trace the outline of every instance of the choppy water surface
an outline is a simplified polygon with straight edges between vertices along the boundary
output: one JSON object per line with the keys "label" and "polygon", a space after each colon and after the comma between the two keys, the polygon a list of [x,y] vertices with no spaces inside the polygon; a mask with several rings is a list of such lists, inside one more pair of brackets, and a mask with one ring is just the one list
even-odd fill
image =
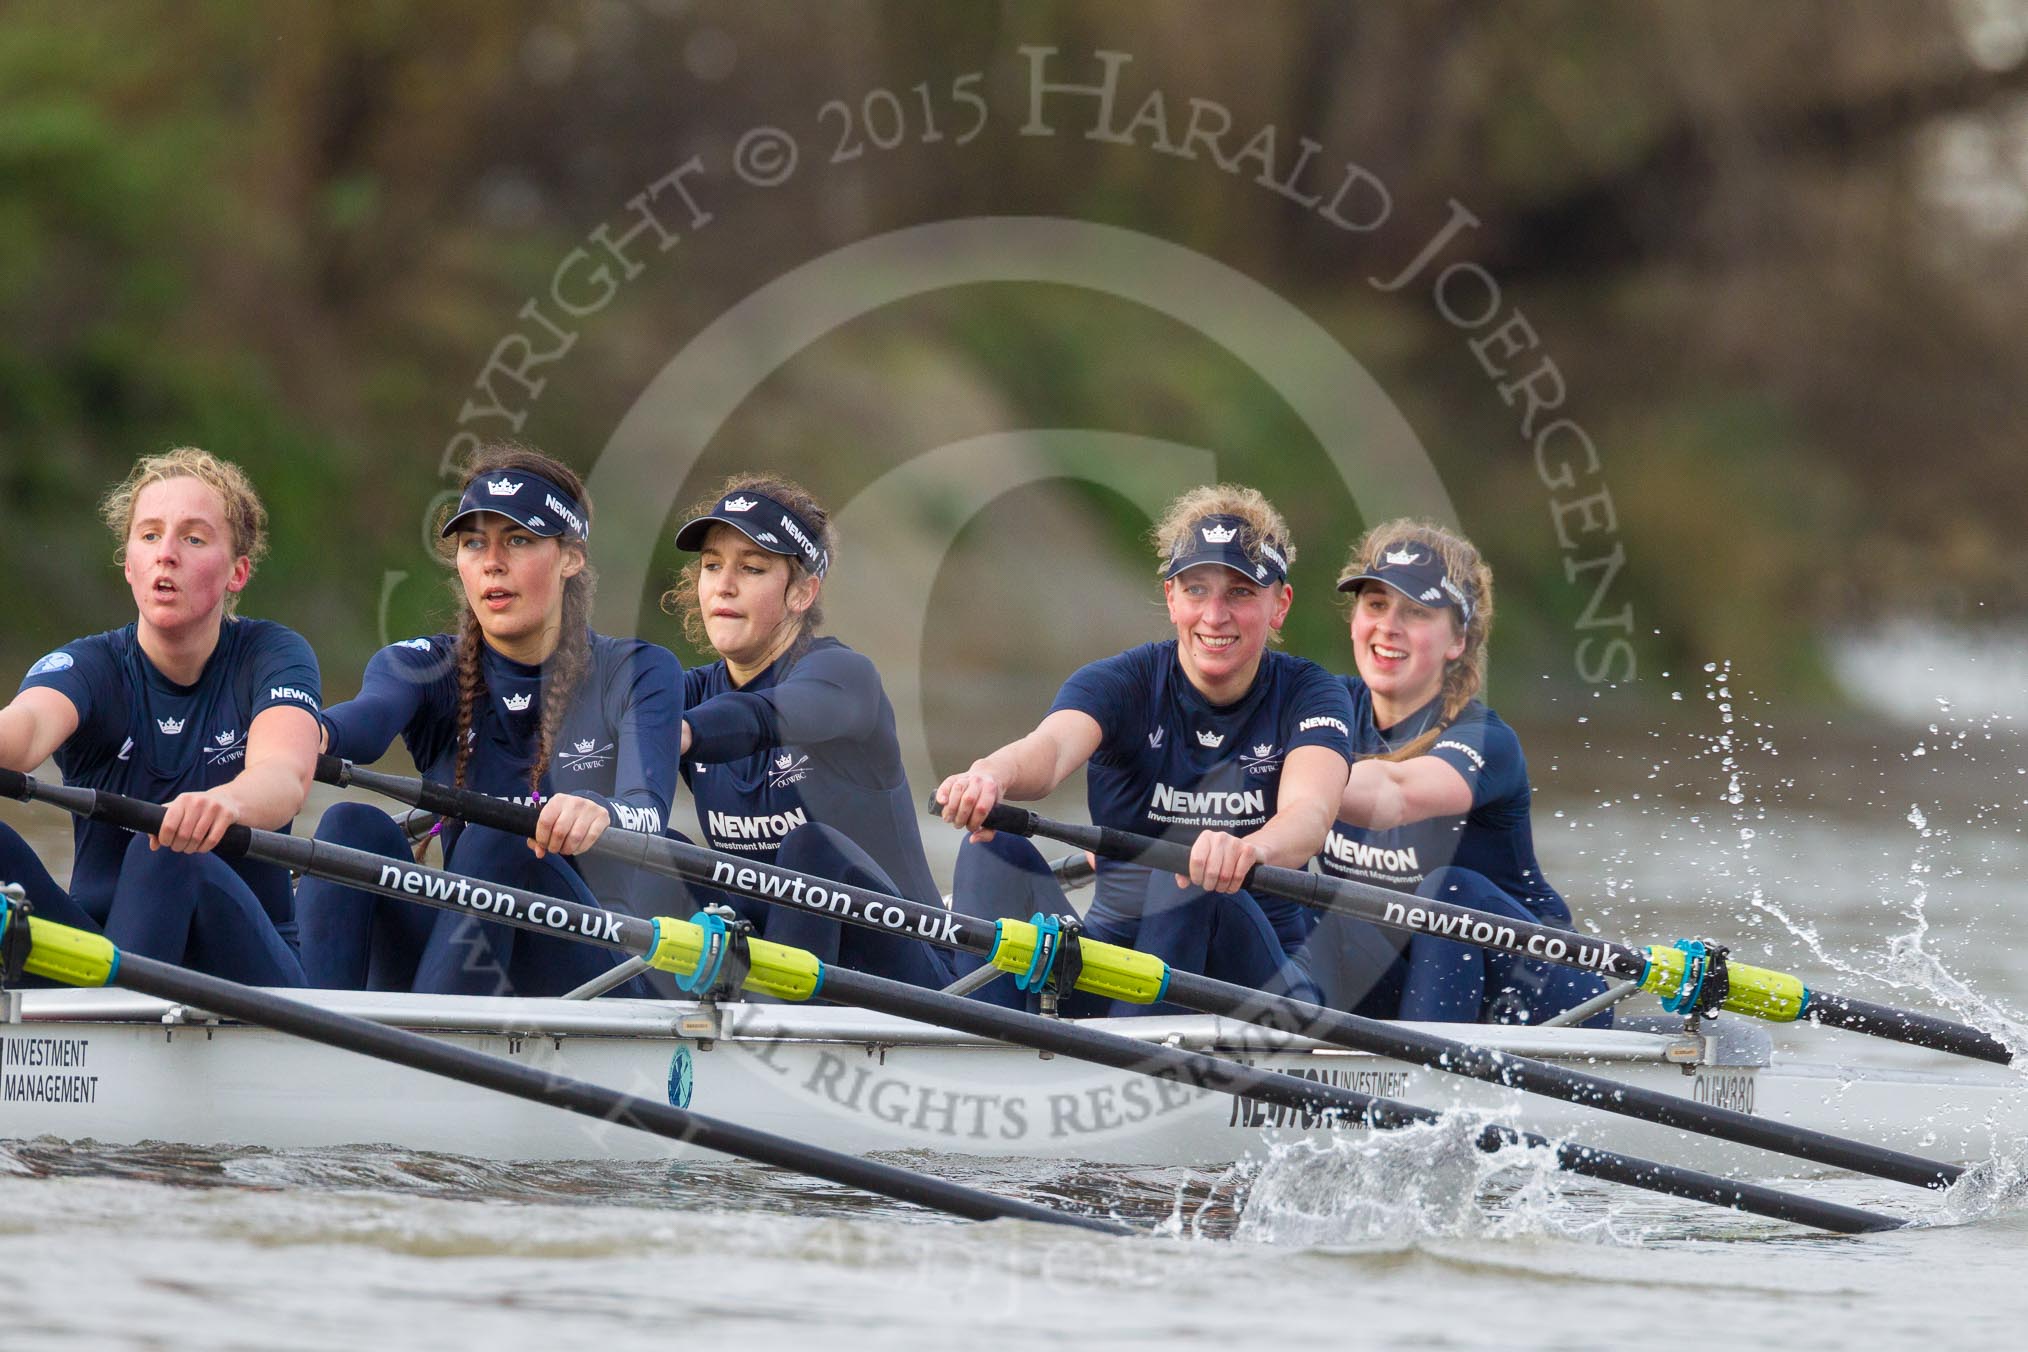
{"label": "choppy water surface", "polygon": [[[11,1143],[0,1157],[0,1347],[661,1346],[678,1339],[943,1349],[969,1337],[1070,1344],[1621,1348],[1632,1340],[1746,1336],[1771,1345],[2015,1347],[2028,1305],[2028,1124],[2018,1147],[1945,1197],[1876,1181],[1805,1179],[1799,1190],[1916,1220],[1905,1232],[1846,1239],[1568,1179],[1521,1152],[1489,1160],[1469,1148],[1461,1126],[1321,1149],[1273,1145],[1233,1170],[1079,1168],[1033,1162],[916,1160],[919,1166],[1052,1205],[1119,1216],[1145,1233],[1126,1241],[1020,1223],[958,1224],[830,1186],[741,1164],[512,1165],[370,1149],[282,1152]],[[1857,743],[1826,729],[1766,728],[1715,674],[1688,691],[1695,726],[1669,737],[1592,735],[1588,723],[1530,737],[1544,865],[1599,932],[1640,942],[1703,934],[1733,940],[1739,955],[1860,996],[1945,1009],[2010,1032],[2028,995],[2020,969],[2028,877],[2028,746],[2005,720],[1951,723]],[[1860,1040],[1799,1029],[1783,1045],[1860,1053]]]}

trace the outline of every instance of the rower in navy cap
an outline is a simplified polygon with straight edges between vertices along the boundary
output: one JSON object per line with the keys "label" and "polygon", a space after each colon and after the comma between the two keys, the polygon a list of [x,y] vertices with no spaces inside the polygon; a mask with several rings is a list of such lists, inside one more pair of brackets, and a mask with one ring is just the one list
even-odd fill
{"label": "rower in navy cap", "polygon": [[[541,807],[537,834],[529,841],[484,827],[447,825],[445,867],[505,886],[654,915],[672,910],[681,892],[673,881],[586,852],[612,825],[656,833],[665,826],[675,783],[674,741],[682,704],[681,666],[670,651],[642,640],[602,636],[588,627],[596,576],[589,559],[592,507],[579,478],[564,464],[529,448],[505,445],[481,448],[468,467],[461,499],[440,528],[461,601],[458,633],[409,638],[382,649],[368,663],[359,696],[326,710],[327,751],[364,764],[380,758],[398,734],[423,776]],[[306,877],[298,889],[305,970],[313,985],[437,993],[558,995],[611,967],[610,953]],[[317,838],[399,857],[408,847],[389,815],[362,802],[327,809]],[[649,994],[647,986],[632,984],[621,993]]]}
{"label": "rower in navy cap", "polygon": [[[1433,524],[1398,519],[1376,526],[1356,545],[1338,585],[1350,598],[1349,628],[1357,674],[1342,678],[1352,705],[1354,762],[1337,815],[1317,862],[1326,873],[1535,923],[1569,927],[1571,913],[1536,861],[1530,824],[1530,786],[1515,732],[1480,700],[1493,610],[1492,571],[1467,539]],[[1330,1004],[1376,1017],[1445,1021],[1538,1021],[1603,991],[1601,978],[1427,936],[1409,937],[1334,913],[1323,918],[1302,957]]]}
{"label": "rower in navy cap", "polygon": [[[697,554],[663,598],[664,609],[680,616],[687,639],[718,654],[718,660],[687,671],[681,772],[696,802],[699,826],[711,848],[791,870],[942,905],[923,850],[890,702],[872,661],[832,637],[821,636],[821,592],[837,546],[829,515],[811,493],[780,475],[737,474],[694,508],[676,536],[677,547]],[[832,916],[734,898],[730,901],[768,940],[814,951],[822,960],[919,985],[941,985],[949,978],[942,955],[921,941],[844,925]],[[700,901],[726,899],[701,886],[692,892]]]}
{"label": "rower in navy cap", "polygon": [[[1032,732],[943,781],[936,795],[945,819],[974,833],[960,851],[954,894],[958,907],[992,915],[1060,914],[1070,910],[1037,850],[1025,839],[979,830],[997,801],[1040,799],[1085,765],[1092,822],[1191,844],[1188,878],[1103,859],[1085,928],[1092,937],[1156,953],[1177,969],[1257,987],[1303,989],[1285,962],[1310,931],[1310,916],[1291,902],[1259,903],[1239,885],[1258,862],[1299,867],[1315,853],[1335,812],[1347,773],[1349,708],[1342,686],[1319,666],[1270,648],[1293,602],[1287,574],[1296,553],[1286,523],[1265,497],[1252,488],[1223,484],[1190,491],[1174,501],[1153,533],[1174,638],[1139,646],[1080,669],[1063,686],[1049,714]],[[1084,996],[1062,1006],[1072,1013],[1108,1013]],[[988,998],[1008,1000],[1007,982],[987,987]],[[1149,1008],[1121,1003],[1110,1013],[1149,1013]]]}

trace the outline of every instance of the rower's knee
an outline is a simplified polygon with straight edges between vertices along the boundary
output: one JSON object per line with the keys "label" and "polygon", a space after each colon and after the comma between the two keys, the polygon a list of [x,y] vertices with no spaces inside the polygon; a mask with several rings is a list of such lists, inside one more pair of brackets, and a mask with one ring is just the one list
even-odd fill
{"label": "rower's knee", "polygon": [[409,844],[400,827],[387,813],[365,803],[341,802],[326,808],[319,821],[313,837],[318,841],[367,851],[389,857],[407,854]]}

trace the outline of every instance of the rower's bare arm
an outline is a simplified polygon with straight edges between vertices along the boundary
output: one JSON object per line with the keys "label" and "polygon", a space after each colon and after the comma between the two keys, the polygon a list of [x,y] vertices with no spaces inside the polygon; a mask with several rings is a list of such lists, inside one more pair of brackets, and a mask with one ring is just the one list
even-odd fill
{"label": "rower's bare arm", "polygon": [[76,731],[80,721],[77,708],[68,697],[51,688],[38,686],[23,691],[0,712],[0,766],[26,774],[36,769]]}
{"label": "rower's bare arm", "polygon": [[1305,746],[1289,751],[1284,761],[1278,787],[1276,815],[1246,839],[1259,849],[1262,862],[1287,868],[1302,868],[1319,851],[1336,816],[1349,768],[1344,756],[1325,746]]}
{"label": "rower's bare arm", "polygon": [[943,820],[972,831],[977,839],[990,836],[979,829],[990,809],[1002,800],[1022,801],[1044,798],[1093,755],[1103,740],[1103,731],[1092,716],[1077,710],[1059,710],[1046,717],[1031,733],[975,761],[968,770],[947,778],[936,792],[936,800],[943,805]]}
{"label": "rower's bare arm", "polygon": [[1436,817],[1461,815],[1472,809],[1472,788],[1456,768],[1440,758],[1424,755],[1397,762],[1375,759],[1362,760],[1353,766],[1345,786],[1338,815],[1348,822],[1371,829],[1383,830]]}
{"label": "rower's bare arm", "polygon": [[300,812],[308,794],[323,733],[320,720],[299,705],[275,705],[259,713],[249,725],[245,768],[229,782],[209,790],[182,793],[166,804],[162,828],[150,845],[190,853],[212,850],[230,826],[239,824],[270,831],[284,827]]}

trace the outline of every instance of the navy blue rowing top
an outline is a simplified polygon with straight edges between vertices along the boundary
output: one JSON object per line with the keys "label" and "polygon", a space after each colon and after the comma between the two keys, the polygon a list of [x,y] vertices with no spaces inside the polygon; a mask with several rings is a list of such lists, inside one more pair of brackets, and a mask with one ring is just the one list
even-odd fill
{"label": "navy blue rowing top", "polygon": [[894,881],[901,895],[928,906],[942,903],[924,854],[916,805],[907,783],[891,705],[872,661],[833,638],[818,637],[796,656],[779,659],[742,686],[735,686],[723,660],[686,672],[685,683],[692,744],[681,771],[696,801],[700,826],[712,848],[773,864],[784,836],[807,821],[827,825],[854,841]]}
{"label": "navy blue rowing top", "polygon": [[[244,769],[249,727],[254,718],[272,706],[297,706],[315,717],[320,703],[319,666],[307,642],[292,630],[271,621],[229,617],[221,626],[218,644],[194,685],[174,684],[153,665],[139,645],[136,624],[75,640],[39,660],[24,677],[20,688],[46,687],[65,695],[77,709],[80,725],[54,756],[66,782],[165,804],[180,793],[211,789],[229,782]],[[132,836],[114,825],[77,820],[70,894],[87,912],[102,918],[111,904],[121,859]],[[278,926],[291,923],[294,904],[285,868],[241,858],[226,862],[244,879]]]}
{"label": "navy blue rowing top", "polygon": [[[1077,710],[1090,715],[1105,733],[1087,768],[1088,806],[1092,823],[1187,843],[1207,829],[1245,835],[1265,824],[1278,811],[1278,788],[1284,757],[1298,747],[1321,746],[1348,757],[1351,710],[1342,683],[1314,663],[1276,650],[1265,651],[1254,683],[1238,701],[1219,707],[1206,700],[1182,671],[1174,639],[1146,644],[1081,668],[1064,684],[1050,711]],[[1101,859],[1094,904],[1115,920],[1137,916],[1147,872],[1136,866]]]}
{"label": "navy blue rowing top", "polygon": [[[1462,815],[1432,818],[1382,831],[1336,822],[1317,861],[1328,874],[1410,892],[1436,867],[1454,866],[1478,872],[1541,919],[1568,923],[1568,906],[1543,876],[1535,855],[1530,818],[1531,791],[1520,743],[1512,729],[1482,702],[1473,699],[1426,753],[1457,769],[1472,790],[1472,806]],[[1371,693],[1357,675],[1341,677],[1353,704],[1354,748],[1361,756],[1386,753],[1388,730],[1376,726]],[[1415,729],[1433,715],[1427,704],[1394,726]]]}
{"label": "navy blue rowing top", "polygon": [[[559,727],[540,789],[543,798],[563,793],[599,801],[621,828],[660,833],[667,821],[675,783],[675,759],[682,705],[682,667],[671,651],[643,640],[591,634],[590,661]],[[368,663],[359,696],[326,710],[331,754],[362,763],[376,761],[399,734],[423,777],[449,784],[455,774],[458,685],[454,637],[443,634],[400,641],[381,649]],[[543,668],[512,661],[483,644],[481,658],[487,691],[472,713],[473,747],[465,787],[528,804],[530,771],[538,751],[545,685]]]}

